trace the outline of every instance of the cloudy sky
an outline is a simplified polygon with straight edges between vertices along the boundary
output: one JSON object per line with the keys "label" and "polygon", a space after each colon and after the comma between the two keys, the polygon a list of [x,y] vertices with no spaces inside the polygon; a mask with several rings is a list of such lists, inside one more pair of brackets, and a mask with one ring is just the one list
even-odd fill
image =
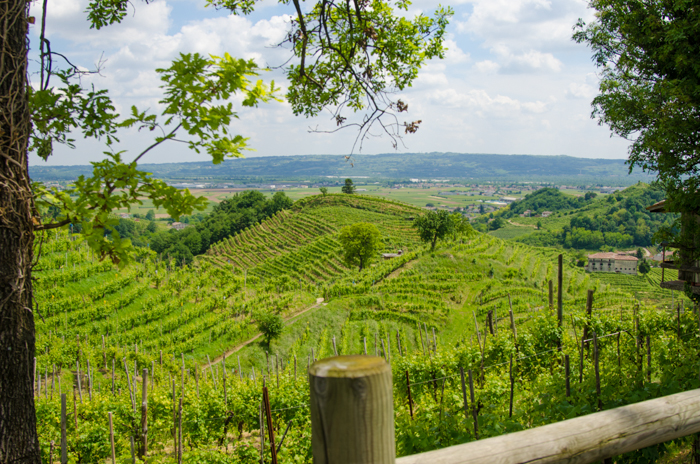
{"label": "cloudy sky", "polygon": [[[627,142],[610,136],[609,130],[590,118],[590,101],[596,93],[598,80],[589,49],[571,41],[572,27],[579,17],[587,21],[593,16],[584,0],[456,0],[450,4],[456,12],[448,29],[447,58],[427,63],[413,87],[399,95],[409,106],[409,119],[424,121],[417,133],[406,137],[398,152],[447,152],[562,155],[602,158],[626,158]],[[53,49],[66,55],[75,63],[90,69],[103,57],[102,75],[89,77],[85,82],[109,90],[121,114],[127,114],[130,105],[157,110],[161,94],[155,68],[166,67],[181,51],[219,55],[228,51],[232,56],[253,58],[262,66],[280,66],[288,57],[288,52],[271,46],[284,38],[291,9],[272,0],[259,1],[254,15],[239,18],[204,6],[204,0],[155,0],[148,4],[135,0],[128,18],[121,24],[90,31],[84,11],[89,0],[48,0],[47,34]],[[232,130],[250,139],[250,145],[257,150],[247,156],[318,154],[348,154],[355,136],[352,130],[331,135],[309,133],[309,127],[332,127],[334,123],[325,116],[312,120],[294,116],[287,102],[266,104],[256,109],[241,109]],[[104,147],[97,141],[79,141],[75,150],[59,148],[49,164],[84,164],[100,158]],[[151,152],[145,162],[203,161],[208,157],[189,152],[183,144],[172,143]],[[134,156],[149,143],[149,134],[122,132],[120,148]],[[363,154],[384,153],[394,150],[387,136],[365,142]],[[32,13],[38,17],[31,36],[32,57],[36,60],[41,2],[34,3]],[[409,13],[430,12],[439,4],[434,0],[415,0]],[[285,86],[280,71],[272,71],[263,76]],[[33,156],[31,164],[44,163]]]}

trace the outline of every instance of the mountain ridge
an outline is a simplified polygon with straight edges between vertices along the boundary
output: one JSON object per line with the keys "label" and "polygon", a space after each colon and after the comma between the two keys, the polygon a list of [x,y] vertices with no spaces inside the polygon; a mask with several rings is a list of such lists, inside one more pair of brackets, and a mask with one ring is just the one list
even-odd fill
{"label": "mountain ridge", "polygon": [[[566,156],[447,153],[423,153],[354,155],[349,163],[343,155],[301,155],[243,158],[227,160],[218,165],[205,161],[179,163],[141,164],[141,168],[158,178],[188,180],[225,180],[257,178],[262,179],[302,179],[344,177],[367,177],[377,179],[487,179],[507,181],[516,180],[542,180],[591,178],[633,183],[639,180],[649,180],[651,176],[636,172],[630,175],[624,160],[585,158]],[[30,166],[30,174],[33,180],[71,180],[91,173],[91,166]]]}

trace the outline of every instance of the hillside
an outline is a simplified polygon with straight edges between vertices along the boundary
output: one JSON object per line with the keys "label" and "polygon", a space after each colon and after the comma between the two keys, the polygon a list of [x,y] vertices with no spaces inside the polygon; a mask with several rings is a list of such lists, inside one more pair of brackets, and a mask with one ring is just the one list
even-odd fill
{"label": "hillside", "polygon": [[[640,183],[610,195],[572,198],[563,201],[564,195],[548,192],[538,195],[543,189],[513,204],[495,215],[504,219],[503,223],[504,227],[490,233],[495,236],[537,246],[558,246],[575,249],[595,250],[640,247],[647,247],[653,244],[653,236],[662,226],[670,224],[676,216],[672,214],[660,214],[650,213],[644,208],[664,198],[663,192],[645,184]],[[535,214],[543,212],[544,204],[553,214],[548,217],[540,217]],[[531,209],[534,214],[529,217],[522,217],[523,208]],[[539,200],[545,200],[539,209],[533,209]],[[541,230],[535,229],[539,223]]]}
{"label": "hillside", "polygon": [[[232,159],[217,165],[207,162],[152,164],[141,164],[142,169],[161,179],[211,181],[215,180],[256,179],[263,183],[265,179],[305,179],[332,176],[344,177],[353,176],[363,176],[389,179],[432,178],[515,181],[532,181],[612,183],[616,185],[628,185],[639,180],[650,180],[650,176],[637,172],[630,176],[623,160],[577,158],[566,156],[510,155],[490,154],[441,153],[391,153],[374,155],[354,155],[352,164],[346,162],[343,156],[319,155],[259,157]],[[32,179],[36,181],[72,180],[91,173],[91,166],[54,166],[34,165],[29,167]]]}
{"label": "hillside", "polygon": [[[443,243],[431,254],[417,240],[407,218],[419,212],[411,206],[359,196],[321,195],[304,200],[214,247],[190,266],[175,268],[145,249],[137,262],[122,270],[95,259],[78,236],[69,236],[67,232],[45,233],[35,286],[38,305],[37,332],[37,372],[44,377],[37,405],[41,443],[60,442],[60,401],[53,391],[71,392],[76,385],[77,425],[68,420],[72,461],[103,462],[110,452],[104,418],[113,411],[118,462],[130,462],[129,438],[139,426],[136,394],[142,380],[141,369],[149,369],[149,462],[175,463],[172,444],[173,404],[183,397],[183,435],[186,445],[185,462],[249,462],[258,461],[260,379],[266,377],[277,436],[291,423],[280,462],[311,462],[309,433],[308,386],[303,366],[332,354],[375,353],[390,359],[394,370],[397,452],[402,455],[474,440],[470,423],[465,427],[458,367],[474,370],[480,378],[474,385],[481,408],[481,438],[588,413],[596,391],[588,358],[580,391],[575,398],[564,399],[560,355],[556,355],[556,342],[560,334],[564,352],[576,357],[582,327],[590,323],[599,334],[644,329],[659,338],[654,347],[654,383],[672,375],[675,381],[663,391],[685,388],[698,377],[695,365],[683,370],[672,354],[679,351],[680,330],[662,309],[690,301],[659,288],[657,273],[646,277],[586,274],[575,266],[575,254],[564,253],[563,307],[566,317],[560,332],[549,304],[548,282],[556,279],[558,250],[534,247],[480,234],[462,243]],[[343,266],[335,237],[340,227],[359,221],[374,222],[386,238],[386,250],[405,249],[404,257],[376,263],[361,273]],[[607,370],[604,387],[606,408],[661,394],[653,382],[639,387],[634,341],[622,338],[623,371]],[[283,334],[268,346],[257,336],[256,318],[273,312],[286,319]],[[508,356],[515,355],[517,375],[514,413],[508,418]],[[688,345],[694,343],[698,321],[689,311],[682,318]],[[613,338],[600,351],[604,366],[617,366]],[[587,290],[595,290],[594,319],[588,320],[584,312]],[[414,418],[408,415],[405,372],[413,383]],[[511,334],[510,308],[518,339]],[[633,326],[633,313],[641,318],[641,325]]]}

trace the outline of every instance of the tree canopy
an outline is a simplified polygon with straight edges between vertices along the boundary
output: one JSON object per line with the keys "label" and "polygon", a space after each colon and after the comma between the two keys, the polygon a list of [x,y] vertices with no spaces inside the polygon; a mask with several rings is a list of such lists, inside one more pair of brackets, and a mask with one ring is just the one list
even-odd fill
{"label": "tree canopy", "polygon": [[352,179],[347,178],[346,180],[345,178],[345,182],[341,189],[342,193],[349,194],[353,194],[355,191],[355,187],[353,183]]}
{"label": "tree canopy", "polygon": [[[599,95],[594,98],[592,117],[597,118],[600,124],[608,125],[613,134],[630,141],[628,165],[631,171],[634,167],[655,173],[666,191],[668,211],[697,213],[700,209],[700,182],[699,175],[700,145],[700,43],[697,31],[700,15],[697,1],[591,0],[589,5],[596,10],[596,20],[588,24],[579,19],[573,38],[578,42],[587,44],[593,50],[593,58],[602,76],[599,87]],[[698,231],[698,225],[694,222],[688,227],[673,227],[665,229],[671,236],[683,234],[677,241],[693,240]]]}
{"label": "tree canopy", "polygon": [[272,341],[280,336],[284,329],[284,322],[281,316],[275,313],[259,313],[257,316],[257,324],[258,330],[262,333],[265,343],[269,349]]}
{"label": "tree canopy", "polygon": [[423,242],[431,244],[431,250],[434,250],[438,239],[443,239],[451,234],[454,228],[454,223],[448,212],[444,210],[437,211],[429,211],[422,215],[414,219],[413,225],[418,231],[420,237]]}
{"label": "tree canopy", "polygon": [[343,247],[343,256],[345,261],[348,266],[359,266],[360,271],[368,265],[376,256],[376,254],[382,246],[381,233],[375,225],[367,223],[357,223],[350,226],[343,227],[340,232],[338,239]]}

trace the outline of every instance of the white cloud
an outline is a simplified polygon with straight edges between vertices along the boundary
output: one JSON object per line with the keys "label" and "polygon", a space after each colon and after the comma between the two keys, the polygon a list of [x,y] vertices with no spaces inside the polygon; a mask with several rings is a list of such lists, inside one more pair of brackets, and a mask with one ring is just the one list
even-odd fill
{"label": "white cloud", "polygon": [[481,73],[490,74],[498,72],[501,66],[497,63],[490,60],[486,60],[475,63],[474,68]]}
{"label": "white cloud", "polygon": [[568,98],[576,98],[590,100],[597,94],[597,90],[592,86],[585,83],[581,84],[577,83],[570,83],[565,93]]}
{"label": "white cloud", "polygon": [[447,49],[444,60],[445,64],[453,64],[464,63],[470,61],[470,54],[466,53],[459,47],[455,41],[451,39],[446,39],[444,44]]}
{"label": "white cloud", "polygon": [[460,92],[452,88],[433,91],[430,96],[431,101],[437,106],[472,110],[481,118],[492,117],[501,119],[516,118],[525,113],[541,113],[546,111],[547,105],[541,101],[529,102],[521,102],[508,96],[500,95],[492,97],[483,89],[473,89],[466,92]]}
{"label": "white cloud", "polygon": [[535,71],[558,72],[562,69],[563,64],[550,53],[543,53],[536,50],[530,50],[526,52],[518,54],[513,53],[507,46],[500,44],[493,47],[492,50],[499,58],[501,62],[500,69],[501,72],[514,73],[531,72]]}

